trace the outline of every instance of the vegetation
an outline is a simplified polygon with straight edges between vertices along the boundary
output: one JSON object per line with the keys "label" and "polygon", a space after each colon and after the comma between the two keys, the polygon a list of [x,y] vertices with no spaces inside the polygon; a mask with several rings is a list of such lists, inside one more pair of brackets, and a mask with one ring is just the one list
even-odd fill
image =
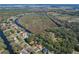
{"label": "vegetation", "polygon": [[[69,28],[65,28],[64,26],[62,27],[63,26],[59,27],[56,26],[58,25],[53,22],[46,16],[44,11],[43,8],[23,8],[25,9],[21,8],[22,9],[16,8],[9,8],[11,9],[5,8],[1,8],[0,11],[0,25],[2,26],[3,23],[6,23],[6,27],[9,29],[7,31],[7,29],[4,31],[3,29],[3,31],[8,39],[8,40],[10,43],[14,52],[15,53],[19,53],[23,50],[21,49],[28,47],[27,45],[29,45],[31,47],[32,47],[36,48],[40,46],[43,48],[41,49],[39,48],[40,51],[37,53],[43,53],[42,50],[44,48],[48,49],[48,51],[52,53],[61,54],[66,53],[64,54],[73,53],[73,51],[78,51],[79,53],[79,22],[76,21],[79,21],[75,19],[77,18],[78,20],[79,12],[79,11],[73,10],[67,10],[60,8],[49,8],[47,9],[46,7],[47,13],[51,18],[54,16],[60,20],[62,20],[63,23],[67,22],[66,21],[72,20],[70,21],[74,20],[77,22],[71,22],[67,25],[71,25],[70,26]],[[29,33],[28,38],[23,38],[23,36],[26,36],[22,34],[25,32],[21,33],[23,31],[19,29],[21,28],[16,29],[16,30],[12,27],[10,27],[9,21],[6,20],[12,16],[14,16],[19,17],[15,15],[21,15],[19,14],[24,14],[19,20],[20,24],[24,26],[24,27],[32,32],[30,36],[29,32],[28,35]],[[7,49],[6,45],[5,45],[3,40],[0,37],[0,53],[9,53],[9,51]],[[12,20],[11,26],[14,22]],[[69,22],[65,23],[67,24]],[[4,25],[3,27],[5,27]]]}
{"label": "vegetation", "polygon": [[55,27],[57,28],[49,29],[45,30],[42,34],[37,35],[33,35],[28,39],[27,40],[28,44],[29,43],[34,40],[41,44],[48,49],[50,50],[48,51],[54,51],[54,53],[72,53],[76,44],[77,44],[77,40],[75,34],[72,30],[64,28],[58,27],[59,28]]}
{"label": "vegetation", "polygon": [[9,52],[7,49],[6,45],[5,45],[3,40],[2,40],[0,36],[0,53],[4,54],[8,54]]}
{"label": "vegetation", "polygon": [[79,22],[71,22],[70,24],[70,28],[75,32],[78,40],[79,42]]}
{"label": "vegetation", "polygon": [[43,31],[48,28],[51,28],[56,26],[55,22],[54,24],[48,17],[47,18],[44,12],[34,12],[30,13],[25,13],[27,14],[20,19],[20,23],[26,28],[32,32],[37,34],[38,33],[42,32]]}
{"label": "vegetation", "polygon": [[75,34],[72,30],[64,28],[53,28],[55,29],[50,30],[52,29],[48,30],[45,31],[49,32],[55,33],[55,36],[57,41],[55,43],[55,40],[53,44],[55,52],[56,53],[72,53],[74,48],[77,43],[77,39]]}

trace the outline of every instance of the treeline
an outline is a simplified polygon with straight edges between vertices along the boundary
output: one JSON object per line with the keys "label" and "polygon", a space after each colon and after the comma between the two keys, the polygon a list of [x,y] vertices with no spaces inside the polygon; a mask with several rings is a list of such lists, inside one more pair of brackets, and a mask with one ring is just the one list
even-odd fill
{"label": "treeline", "polygon": [[59,54],[65,53],[65,54],[69,53],[73,53],[74,49],[75,51],[75,46],[76,46],[78,42],[76,36],[76,35],[72,30],[61,27],[57,27],[52,29],[47,29],[43,32],[42,33],[37,35],[33,35],[27,39],[26,38],[26,42],[31,43],[29,42],[34,41],[38,43],[43,45],[43,47],[45,47],[51,52],[58,53],[56,54],[60,53]]}

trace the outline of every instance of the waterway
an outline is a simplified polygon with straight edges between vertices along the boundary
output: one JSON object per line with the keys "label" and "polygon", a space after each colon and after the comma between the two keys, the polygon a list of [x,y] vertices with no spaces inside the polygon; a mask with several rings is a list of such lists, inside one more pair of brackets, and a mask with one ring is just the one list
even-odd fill
{"label": "waterway", "polygon": [[24,32],[33,33],[30,31],[20,24],[18,19],[15,20],[16,25],[20,27],[24,30],[26,31]]}
{"label": "waterway", "polygon": [[6,37],[2,30],[0,30],[0,36],[3,40],[5,45],[7,46],[7,50],[8,50],[10,54],[14,54],[12,47],[10,44],[10,43]]}
{"label": "waterway", "polygon": [[[10,43],[6,37],[2,30],[0,30],[0,36],[3,40],[5,45],[7,46],[7,50],[8,50],[10,54],[14,54],[14,52],[11,45],[10,44]],[[16,25],[20,27],[24,30],[26,31],[24,32],[32,33],[32,32],[28,30],[20,24],[18,19],[17,19],[14,21]]]}

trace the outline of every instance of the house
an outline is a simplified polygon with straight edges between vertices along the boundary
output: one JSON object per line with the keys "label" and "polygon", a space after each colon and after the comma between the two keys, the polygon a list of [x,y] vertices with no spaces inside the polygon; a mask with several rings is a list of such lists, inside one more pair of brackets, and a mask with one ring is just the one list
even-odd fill
{"label": "house", "polygon": [[24,38],[28,38],[28,34],[25,32],[20,32],[20,35]]}
{"label": "house", "polygon": [[42,51],[44,54],[48,54],[48,49],[44,47],[42,50]]}
{"label": "house", "polygon": [[21,54],[30,54],[34,51],[29,47],[25,47],[27,48],[23,48],[20,53]]}
{"label": "house", "polygon": [[18,43],[19,42],[17,38],[15,36],[14,39],[15,43]]}

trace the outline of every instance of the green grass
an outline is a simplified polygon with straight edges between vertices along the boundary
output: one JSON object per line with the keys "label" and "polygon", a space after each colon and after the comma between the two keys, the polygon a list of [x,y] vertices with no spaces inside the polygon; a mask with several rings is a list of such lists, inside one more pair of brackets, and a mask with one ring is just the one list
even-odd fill
{"label": "green grass", "polygon": [[52,28],[53,26],[57,26],[47,17],[46,17],[45,13],[41,12],[43,13],[38,12],[38,13],[33,12],[35,13],[28,13],[19,20],[22,25],[26,28],[34,33],[39,33],[43,31],[48,28]]}

